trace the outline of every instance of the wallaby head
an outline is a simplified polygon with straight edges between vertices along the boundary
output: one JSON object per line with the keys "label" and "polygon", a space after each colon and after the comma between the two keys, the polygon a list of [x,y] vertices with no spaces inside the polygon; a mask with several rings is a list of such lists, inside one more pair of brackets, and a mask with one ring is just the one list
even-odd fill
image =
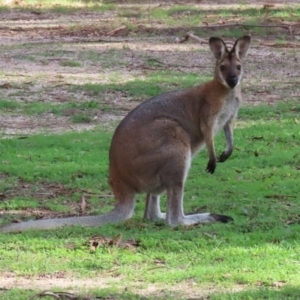
{"label": "wallaby head", "polygon": [[[245,57],[250,43],[250,36],[244,36],[236,41],[232,49],[228,50],[222,39],[213,37],[209,41],[210,48],[217,60],[214,79],[192,88],[168,92],[144,101],[132,111],[120,122],[113,136],[109,152],[109,182],[116,201],[114,209],[105,214],[97,216],[86,216],[56,219],[39,220],[7,225],[0,228],[0,232],[24,231],[30,229],[51,229],[68,225],[99,226],[104,223],[111,223],[118,222],[131,218],[135,207],[135,195],[139,193],[147,193],[144,217],[151,221],[164,219],[169,226],[188,225],[220,221],[227,222],[233,220],[229,216],[210,213],[183,214],[183,195],[185,181],[194,155],[206,146],[209,158],[206,170],[210,173],[214,173],[217,163],[226,161],[233,152],[233,122],[237,114],[241,101],[241,93],[240,84],[243,73],[241,60]],[[215,152],[214,139],[215,135],[223,129],[227,146],[218,158]],[[159,197],[165,191],[167,195],[166,213],[161,211]]]}
{"label": "wallaby head", "polygon": [[215,74],[215,78],[219,81],[224,85],[232,89],[239,84],[240,84],[243,74],[242,60],[246,57],[250,44],[250,36],[244,36],[241,38],[237,39],[234,45],[230,51],[224,42],[221,38],[213,37],[209,38],[209,44],[210,48],[216,59]]}

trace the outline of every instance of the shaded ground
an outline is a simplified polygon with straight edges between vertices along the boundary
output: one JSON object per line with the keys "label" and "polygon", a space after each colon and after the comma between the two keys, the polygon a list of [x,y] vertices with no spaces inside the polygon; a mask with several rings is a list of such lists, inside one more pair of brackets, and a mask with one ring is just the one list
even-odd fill
{"label": "shaded ground", "polygon": [[[109,275],[104,278],[93,278],[89,279],[71,278],[65,274],[61,273],[53,275],[49,275],[34,277],[20,277],[7,273],[0,274],[0,285],[2,289],[8,289],[15,288],[26,289],[30,286],[31,289],[44,290],[50,290],[54,288],[59,290],[63,289],[73,293],[83,292],[92,289],[107,289],[116,284],[122,295],[122,290],[125,292],[129,292],[140,296],[151,297],[151,299],[173,299],[181,299],[200,300],[209,299],[209,295],[216,292],[238,292],[243,290],[243,285],[234,287],[229,289],[224,289],[211,287],[203,288],[197,288],[197,284],[191,280],[190,282],[180,283],[175,286],[166,288],[163,285],[149,284],[146,288],[144,283],[140,284],[137,282],[129,287],[122,283],[122,278]],[[104,299],[119,299],[119,297],[114,297],[112,293],[112,298],[101,298]]]}

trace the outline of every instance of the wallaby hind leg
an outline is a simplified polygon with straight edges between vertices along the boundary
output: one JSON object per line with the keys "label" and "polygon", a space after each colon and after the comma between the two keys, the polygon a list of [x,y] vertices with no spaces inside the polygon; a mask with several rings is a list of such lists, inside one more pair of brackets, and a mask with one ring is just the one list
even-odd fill
{"label": "wallaby hind leg", "polygon": [[136,204],[135,197],[135,192],[127,186],[122,184],[123,183],[114,184],[116,183],[111,180],[110,179],[110,184],[114,195],[115,197],[115,206],[111,213],[110,217],[112,218],[112,222],[116,222],[126,220],[131,218],[134,212],[135,204]]}
{"label": "wallaby hind leg", "polygon": [[174,186],[167,191],[167,210],[166,221],[169,226],[187,225],[191,225],[200,223],[204,223],[221,222],[226,223],[234,220],[228,216],[211,213],[200,213],[196,214],[184,215],[183,206],[183,185],[178,185]]}
{"label": "wallaby hind leg", "polygon": [[160,197],[156,195],[151,194],[147,194],[145,211],[144,214],[144,218],[149,220],[153,222],[161,219],[165,219],[166,217],[166,213],[162,213],[160,209]]}
{"label": "wallaby hind leg", "polygon": [[191,214],[185,215],[183,207],[183,192],[184,188],[185,180],[187,176],[190,165],[191,155],[187,149],[182,148],[179,152],[181,154],[177,156],[173,162],[172,167],[172,173],[168,175],[167,200],[167,204],[166,223],[170,226],[187,225],[191,225],[199,223],[224,222],[232,221],[233,219],[230,217],[207,212],[208,213],[203,213]]}

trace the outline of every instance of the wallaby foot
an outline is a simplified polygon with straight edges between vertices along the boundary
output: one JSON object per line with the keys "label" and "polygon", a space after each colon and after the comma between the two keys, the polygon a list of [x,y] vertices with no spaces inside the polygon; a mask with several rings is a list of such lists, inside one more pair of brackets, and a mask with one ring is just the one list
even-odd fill
{"label": "wallaby foot", "polygon": [[160,209],[160,200],[159,196],[154,195],[150,194],[147,194],[145,211],[144,214],[144,218],[154,222],[158,220],[165,219],[166,217],[166,213],[162,213]]}
{"label": "wallaby foot", "polygon": [[191,214],[185,215],[183,211],[183,184],[168,190],[167,208],[167,212],[166,221],[168,225],[172,227],[182,225],[192,225],[200,223],[208,223],[219,222],[226,223],[234,219],[225,215],[221,215],[213,213],[205,213]]}
{"label": "wallaby foot", "polygon": [[235,220],[229,216],[216,214],[212,213],[199,213],[201,214],[196,214],[186,215],[182,216],[179,220],[175,220],[173,217],[171,224],[169,221],[168,225],[174,227],[174,226],[185,225],[194,225],[204,223],[211,223],[218,222],[227,223]]}
{"label": "wallaby foot", "polygon": [[235,221],[234,220],[233,218],[229,216],[223,215],[212,213],[210,213],[210,216],[215,219],[216,222],[226,223],[231,222]]}
{"label": "wallaby foot", "polygon": [[208,164],[207,165],[206,171],[211,174],[213,174],[215,170],[216,166],[216,160],[209,160]]}
{"label": "wallaby foot", "polygon": [[231,153],[225,151],[224,150],[220,156],[219,156],[217,161],[220,162],[224,162],[230,157]]}

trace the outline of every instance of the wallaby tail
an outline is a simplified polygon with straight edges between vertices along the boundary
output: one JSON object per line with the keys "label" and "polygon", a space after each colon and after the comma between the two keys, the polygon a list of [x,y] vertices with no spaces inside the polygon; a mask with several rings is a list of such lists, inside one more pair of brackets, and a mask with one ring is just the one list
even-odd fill
{"label": "wallaby tail", "polygon": [[6,225],[0,227],[0,233],[19,232],[30,230],[46,230],[58,228],[66,226],[73,226],[96,227],[103,225],[101,224],[110,223],[114,223],[122,221],[131,218],[132,214],[133,214],[135,201],[132,201],[131,205],[127,205],[130,203],[118,203],[114,209],[106,214],[94,216],[71,217],[65,218],[59,218],[51,219],[35,220],[18,223],[14,223]]}

